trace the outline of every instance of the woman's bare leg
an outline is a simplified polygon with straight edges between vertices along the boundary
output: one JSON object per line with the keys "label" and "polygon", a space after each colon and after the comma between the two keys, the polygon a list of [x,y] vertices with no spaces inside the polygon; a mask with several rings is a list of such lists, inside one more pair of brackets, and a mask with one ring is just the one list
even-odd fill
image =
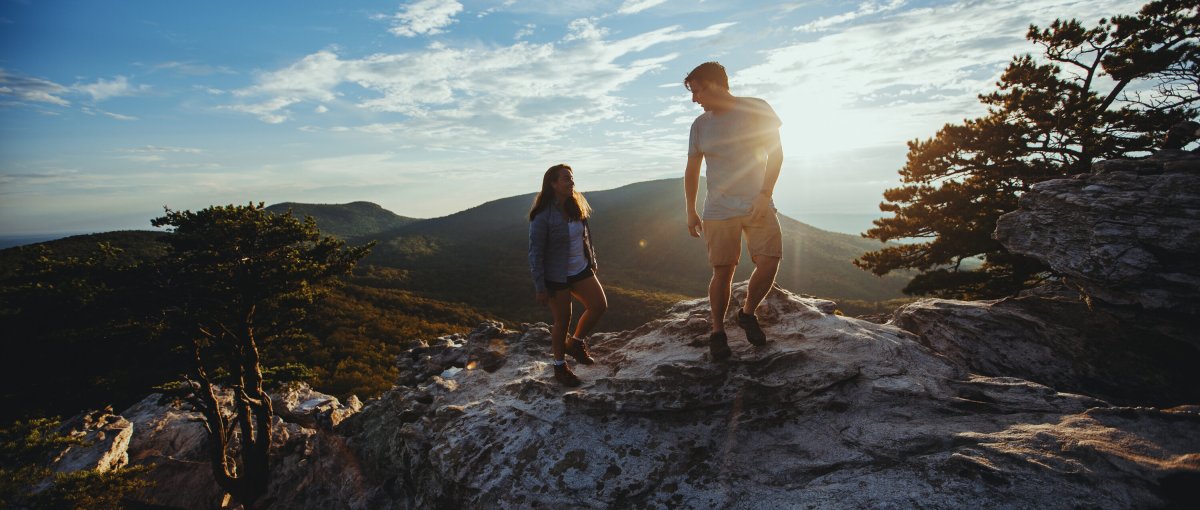
{"label": "woman's bare leg", "polygon": [[576,326],[574,336],[578,338],[583,338],[590,332],[607,309],[607,299],[604,290],[595,275],[587,279],[578,282],[571,288],[571,294],[582,303],[585,309]]}
{"label": "woman's bare leg", "polygon": [[562,360],[564,356],[565,342],[572,312],[571,293],[565,290],[554,290],[548,301],[553,317],[553,325],[551,329],[552,348],[553,358],[556,360]]}

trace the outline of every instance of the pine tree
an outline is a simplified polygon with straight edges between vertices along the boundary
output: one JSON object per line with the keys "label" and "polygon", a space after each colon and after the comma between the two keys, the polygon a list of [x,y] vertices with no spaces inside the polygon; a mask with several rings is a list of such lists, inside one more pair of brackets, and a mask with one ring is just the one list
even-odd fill
{"label": "pine tree", "polygon": [[[214,477],[221,487],[249,509],[266,491],[269,478],[268,454],[271,442],[272,405],[264,389],[264,372],[260,364],[260,348],[278,339],[298,334],[297,325],[323,289],[348,272],[368,253],[373,243],[348,249],[343,241],[321,236],[311,216],[302,222],[291,215],[268,213],[261,204],[215,206],[195,212],[166,210],[166,215],[151,221],[155,227],[169,227],[174,231],[166,239],[172,250],[161,259],[159,288],[165,291],[159,300],[166,311],[164,325],[169,334],[181,339],[195,360],[189,379],[193,403],[202,414],[210,439],[209,449]],[[221,381],[233,393],[230,402],[219,397],[215,383]]]}
{"label": "pine tree", "polygon": [[[971,299],[998,297],[1026,288],[1049,275],[1048,268],[1035,259],[1011,253],[991,237],[998,217],[1016,209],[1019,196],[1039,182],[1089,171],[1092,162],[1147,153],[1172,125],[1196,117],[1195,103],[1200,99],[1200,20],[1196,2],[1163,0],[1147,3],[1136,15],[1101,19],[1094,28],[1085,28],[1080,22],[1056,20],[1045,30],[1031,25],[1026,37],[1042,49],[1044,60],[1027,55],[1015,57],[1002,74],[996,92],[979,96],[989,111],[984,117],[945,126],[932,139],[910,141],[906,165],[899,171],[903,186],[886,190],[879,209],[894,216],[875,220],[874,227],[862,235],[884,241],[917,237],[922,242],[896,245],[865,253],[854,264],[879,276],[902,268],[920,271],[903,290],[907,293]],[[983,259],[975,270],[963,263],[975,258]]]}

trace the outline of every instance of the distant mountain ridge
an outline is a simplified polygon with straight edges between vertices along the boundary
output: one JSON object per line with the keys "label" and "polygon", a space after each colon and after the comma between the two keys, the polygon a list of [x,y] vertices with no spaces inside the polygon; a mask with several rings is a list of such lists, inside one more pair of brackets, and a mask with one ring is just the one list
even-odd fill
{"label": "distant mountain ridge", "polygon": [[[464,306],[514,322],[546,321],[546,310],[534,301],[527,260],[529,210],[534,192],[490,201],[447,216],[428,219],[406,218],[369,201],[335,204],[278,203],[266,208],[278,214],[290,210],[296,217],[312,216],[323,233],[347,240],[351,244],[378,241],[371,255],[363,261],[360,273],[387,274],[387,278],[369,277],[371,287],[401,289],[459,308]],[[688,236],[682,203],[682,178],[636,183],[613,189],[585,193],[595,212],[591,221],[599,262],[599,277],[606,287],[611,307],[599,327],[607,332],[642,325],[682,298],[705,296],[710,273],[703,240]],[[785,289],[831,299],[877,302],[903,297],[900,291],[909,275],[895,274],[880,278],[855,268],[850,260],[879,246],[878,242],[821,230],[780,214],[784,243],[784,257],[777,280]],[[140,232],[144,239],[116,243],[127,248],[158,245],[147,240],[166,233]],[[734,279],[745,280],[753,267],[745,251]],[[62,241],[85,248],[96,246],[90,237],[80,236]],[[96,234],[95,240],[107,239],[111,234]]]}
{"label": "distant mountain ridge", "polygon": [[[533,302],[527,260],[528,232],[528,210],[535,194],[531,193],[491,201],[444,217],[412,221],[390,228],[347,238],[352,243],[380,241],[365,263],[404,270],[406,276],[405,287],[441,300],[464,303],[512,320],[545,320],[544,309]],[[710,272],[703,240],[689,237],[684,214],[682,178],[642,182],[585,194],[595,212],[591,221],[599,263],[599,275],[609,292],[611,315],[634,313],[601,327],[636,326],[662,310],[628,309],[666,306],[681,296],[705,296]],[[786,253],[778,277],[779,285],[795,291],[835,299],[880,301],[902,297],[900,290],[908,279],[904,274],[879,278],[853,266],[851,260],[863,253],[880,247],[878,242],[821,230],[780,214]],[[327,209],[303,208],[304,204],[292,204],[293,212],[312,214],[322,231],[350,221],[344,216],[329,219],[323,215]],[[745,251],[735,279],[746,279],[753,266]],[[343,215],[349,209],[333,209]],[[623,311],[614,299],[628,307]]]}
{"label": "distant mountain ridge", "polygon": [[313,204],[286,202],[272,205],[265,208],[270,212],[278,214],[291,210],[296,217],[303,218],[310,215],[317,220],[322,233],[344,239],[367,236],[415,222],[419,219],[400,216],[372,202],[357,201],[345,204]]}

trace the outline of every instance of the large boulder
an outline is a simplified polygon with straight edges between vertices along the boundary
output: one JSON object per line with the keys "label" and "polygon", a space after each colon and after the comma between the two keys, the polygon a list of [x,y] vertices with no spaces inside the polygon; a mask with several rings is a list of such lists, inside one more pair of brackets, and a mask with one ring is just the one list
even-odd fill
{"label": "large boulder", "polygon": [[207,452],[207,433],[200,414],[181,401],[161,394],[151,394],[121,413],[133,423],[135,429],[129,449],[131,463],[148,468],[144,478],[153,484],[151,488],[141,493],[137,498],[139,502],[160,507],[184,509],[199,509],[219,508],[226,499],[225,493],[215,481]]}
{"label": "large boulder", "polygon": [[[136,497],[138,503],[155,507],[202,510],[226,507],[232,502],[213,477],[208,448],[208,437],[201,415],[183,400],[154,393],[121,413],[135,426],[128,450],[131,463],[149,468],[144,478],[154,485]],[[315,484],[323,487],[354,486],[346,481],[355,479],[354,461],[338,453],[345,450],[343,439],[328,432],[334,425],[362,407],[352,396],[350,406],[344,406],[334,397],[314,391],[306,384],[293,384],[271,394],[273,405],[271,460],[272,478],[262,502],[266,507],[291,508],[297,491],[305,496],[313,507],[332,508],[338,505],[319,506],[319,502],[328,501],[305,489]],[[217,398],[227,403],[232,399],[230,391],[220,390]],[[339,493],[338,501],[352,501],[351,495]]]}
{"label": "large boulder", "polygon": [[1040,259],[1091,298],[1111,304],[1136,306],[1146,310],[1196,316],[1200,311],[1200,224],[1200,154],[1176,150],[1164,150],[1141,160],[1122,159],[1098,162],[1090,173],[1038,183],[1020,198],[1019,209],[1000,217],[993,236],[1011,251]]}
{"label": "large boulder", "polygon": [[81,440],[81,444],[69,446],[59,453],[52,464],[53,471],[63,473],[85,470],[105,472],[126,466],[129,462],[128,449],[134,429],[132,422],[112,413],[112,408],[101,410],[85,412],[70,419],[61,424],[59,429],[64,435]]}
{"label": "large boulder", "polygon": [[[761,349],[750,346],[735,325],[730,328],[733,359],[715,364],[706,355],[707,300],[683,301],[661,318],[633,331],[593,336],[594,366],[575,366],[585,384],[568,390],[553,381],[549,359],[549,331],[545,324],[526,325],[518,332],[487,323],[468,335],[444,338],[401,357],[404,382],[338,427],[363,474],[347,508],[522,508],[553,507],[620,508],[1156,508],[1195,500],[1200,494],[1190,483],[1200,478],[1200,413],[1195,406],[1170,409],[1128,408],[1016,378],[979,376],[926,346],[905,330],[832,314],[833,304],[775,289],[758,313],[771,342]],[[295,508],[325,508],[295,497]],[[745,293],[742,283],[735,289],[735,300]],[[326,485],[310,491],[329,494]]]}
{"label": "large boulder", "polygon": [[1163,331],[1163,322],[1119,313],[1108,307],[1090,306],[1079,297],[1079,292],[1060,284],[1048,284],[1016,297],[997,300],[965,301],[942,299],[924,299],[902,306],[894,312],[890,323],[914,334],[922,344],[975,373],[988,376],[1021,378],[1068,392],[1085,394],[1123,405],[1152,405],[1164,407],[1200,402],[1200,351],[1192,343],[1179,340],[1182,331]]}
{"label": "large boulder", "polygon": [[272,405],[274,413],[286,422],[294,423],[307,428],[332,428],[349,416],[360,410],[362,405],[358,398],[352,395],[345,406],[335,397],[315,391],[306,383],[299,382],[289,384],[279,391],[271,394]]}
{"label": "large boulder", "polygon": [[1200,335],[1194,322],[1200,302],[1200,195],[1200,154],[1165,149],[1145,159],[1121,159],[1098,162],[1091,173],[1039,183],[1021,197],[1019,209],[1000,218],[993,236],[1011,251],[1040,259],[1062,276],[1016,297],[992,301],[921,300],[896,310],[891,323],[917,335],[921,342],[980,375],[1017,377],[1049,385],[1059,390],[1084,393],[1119,403],[1166,406],[1200,401]]}

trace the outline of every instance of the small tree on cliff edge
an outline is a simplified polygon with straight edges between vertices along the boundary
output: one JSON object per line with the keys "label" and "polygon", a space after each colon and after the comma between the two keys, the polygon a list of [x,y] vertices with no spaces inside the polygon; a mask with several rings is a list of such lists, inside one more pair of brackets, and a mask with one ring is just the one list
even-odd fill
{"label": "small tree on cliff edge", "polygon": [[[1039,261],[1011,253],[990,237],[999,216],[1016,209],[1019,195],[1038,182],[1089,171],[1092,162],[1151,150],[1173,124],[1195,117],[1200,93],[1200,8],[1194,0],[1163,0],[1147,3],[1136,16],[1118,16],[1087,29],[1077,21],[1055,21],[1045,30],[1031,25],[1026,37],[1043,48],[1047,63],[1039,63],[1029,56],[1014,57],[998,83],[999,90],[979,98],[990,109],[985,117],[947,125],[928,141],[910,141],[906,165],[900,170],[903,186],[885,191],[881,211],[894,213],[894,217],[877,219],[863,236],[881,240],[921,238],[929,241],[888,247],[867,253],[854,261],[857,266],[881,276],[899,268],[922,271],[903,289],[907,293],[973,299],[999,297],[1032,285],[1049,270]],[[962,261],[979,256],[985,260],[979,270],[964,270]]]}
{"label": "small tree on cliff edge", "polygon": [[[249,508],[266,492],[268,481],[268,454],[271,441],[272,404],[263,387],[263,372],[259,362],[259,349],[286,335],[296,334],[296,325],[324,287],[346,273],[369,252],[372,244],[348,249],[343,241],[321,236],[311,217],[302,222],[289,214],[272,215],[260,204],[215,206],[196,212],[166,210],[165,216],[152,220],[152,225],[174,230],[166,240],[172,251],[162,259],[159,275],[168,334],[178,335],[195,360],[190,380],[193,403],[204,416],[214,477],[223,489]],[[232,401],[219,399],[213,383],[219,378],[228,381]]]}

